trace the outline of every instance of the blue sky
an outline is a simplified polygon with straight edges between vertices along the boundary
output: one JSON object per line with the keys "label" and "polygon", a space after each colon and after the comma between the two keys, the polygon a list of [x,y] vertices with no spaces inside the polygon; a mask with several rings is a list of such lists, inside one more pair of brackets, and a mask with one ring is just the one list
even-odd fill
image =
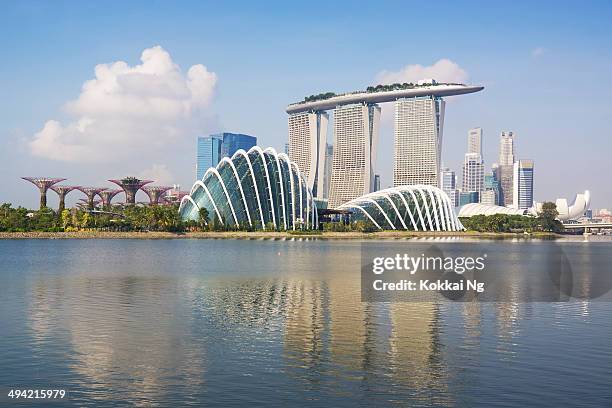
{"label": "blue sky", "polygon": [[[497,160],[499,133],[503,130],[515,130],[518,157],[535,160],[535,193],[537,201],[566,197],[572,199],[575,193],[590,188],[595,208],[612,207],[610,122],[612,117],[612,5],[608,2],[515,2],[511,3],[463,2],[396,2],[340,2],[292,4],[285,2],[252,3],[192,2],[12,2],[0,4],[0,91],[0,184],[0,200],[33,207],[39,202],[33,187],[17,177],[28,175],[64,176],[73,184],[106,185],[105,179],[130,174],[158,174],[167,182],[177,182],[189,189],[195,176],[195,136],[221,130],[250,133],[258,136],[260,145],[282,148],[287,138],[286,104],[325,90],[339,92],[366,88],[384,71],[398,72],[408,65],[430,66],[446,58],[466,72],[466,82],[485,85],[484,92],[452,99],[447,106],[443,153],[444,162],[459,173],[469,127],[483,127],[486,167]],[[67,126],[83,116],[88,107],[69,109],[66,104],[79,98],[84,82],[94,78],[94,66],[123,60],[130,66],[139,65],[143,50],[160,45],[185,76],[193,65],[201,64],[217,78],[196,120],[185,126],[172,122],[179,135],[161,142],[154,130],[146,140],[135,137],[124,151],[105,151],[106,159],[90,162],[34,154],[31,142],[50,119]],[[391,183],[392,127],[389,117],[383,119],[379,160],[383,187]]]}

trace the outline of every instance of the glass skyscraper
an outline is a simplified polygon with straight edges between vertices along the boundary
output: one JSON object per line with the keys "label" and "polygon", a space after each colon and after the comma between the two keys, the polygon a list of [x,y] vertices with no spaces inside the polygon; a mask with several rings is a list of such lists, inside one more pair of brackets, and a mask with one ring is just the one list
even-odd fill
{"label": "glass skyscraper", "polygon": [[223,139],[218,135],[209,135],[211,136],[198,137],[197,146],[197,161],[196,166],[197,180],[201,180],[207,170],[211,167],[215,167],[221,159],[222,155],[222,149]]}
{"label": "glass skyscraper", "polygon": [[514,165],[513,206],[514,208],[523,209],[528,209],[534,205],[533,183],[534,169],[534,164],[532,160],[518,160]]}
{"label": "glass skyscraper", "polygon": [[226,132],[198,138],[197,153],[197,179],[201,180],[207,170],[211,167],[215,167],[223,157],[231,157],[239,150],[249,151],[250,148],[256,145],[257,141],[256,137],[244,134],[232,133]]}
{"label": "glass skyscraper", "polygon": [[232,157],[234,153],[240,149],[245,151],[249,151],[249,149],[257,144],[257,140],[255,136],[248,135],[244,134],[224,132],[219,134],[214,135],[222,140],[222,157]]}

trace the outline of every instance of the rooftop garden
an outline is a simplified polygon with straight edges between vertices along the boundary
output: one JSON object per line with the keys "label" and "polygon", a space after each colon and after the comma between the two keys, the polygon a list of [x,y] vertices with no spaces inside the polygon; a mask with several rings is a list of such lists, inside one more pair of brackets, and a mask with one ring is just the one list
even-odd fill
{"label": "rooftop garden", "polygon": [[331,92],[322,93],[305,97],[303,101],[296,103],[299,104],[325,100],[335,97],[360,93],[368,93],[385,92],[401,90],[411,89],[441,85],[463,85],[456,83],[441,83],[437,82],[431,83],[424,83],[416,84],[412,82],[408,83],[379,84],[375,86],[368,86],[365,91],[357,91],[338,94]]}

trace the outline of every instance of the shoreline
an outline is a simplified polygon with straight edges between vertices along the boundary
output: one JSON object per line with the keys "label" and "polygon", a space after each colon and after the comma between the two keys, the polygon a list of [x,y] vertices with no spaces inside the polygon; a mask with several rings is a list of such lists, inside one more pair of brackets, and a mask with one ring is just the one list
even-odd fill
{"label": "shoreline", "polygon": [[564,235],[540,232],[531,234],[513,233],[476,232],[472,231],[462,232],[446,232],[442,231],[436,232],[408,231],[385,231],[369,233],[355,232],[329,232],[315,233],[265,232],[261,231],[251,232],[238,231],[218,232],[187,232],[183,233],[161,232],[120,232],[98,231],[75,231],[71,232],[0,232],[0,240],[37,239],[285,239],[290,238],[327,239],[396,239],[419,238],[440,238],[445,237],[487,239],[554,239],[563,238]]}

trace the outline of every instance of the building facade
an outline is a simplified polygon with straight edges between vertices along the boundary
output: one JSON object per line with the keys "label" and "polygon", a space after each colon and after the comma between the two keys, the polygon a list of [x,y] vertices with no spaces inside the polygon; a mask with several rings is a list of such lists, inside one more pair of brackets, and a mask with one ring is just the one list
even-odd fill
{"label": "building facade", "polygon": [[323,199],[329,199],[329,191],[330,187],[332,170],[333,154],[333,145],[327,143],[326,150],[324,168],[323,194]]}
{"label": "building facade", "polygon": [[222,157],[231,157],[234,153],[240,149],[247,151],[253,146],[257,145],[257,137],[245,134],[224,132],[216,135],[211,135],[217,137],[222,140]]}
{"label": "building facade", "polygon": [[316,198],[324,198],[325,192],[324,184],[326,151],[327,141],[327,130],[329,118],[327,113],[323,111],[311,111],[309,112],[301,112],[290,114],[288,119],[289,137],[288,155],[298,166],[302,171],[308,185]]}
{"label": "building facade", "polygon": [[441,152],[445,103],[440,97],[428,96],[427,97],[405,98],[399,99],[395,102],[394,155],[393,186],[421,184],[439,186],[440,176]]}
{"label": "building facade", "polygon": [[380,107],[375,104],[354,104],[340,106],[334,109],[334,146],[332,166],[332,172],[329,197],[329,208],[335,208],[353,199],[373,191],[374,185],[374,174],[380,117]]}
{"label": "building facade", "polygon": [[481,203],[485,203],[489,205],[499,205],[501,195],[499,181],[496,179],[495,170],[492,173],[484,176],[484,189],[481,196]]}
{"label": "building facade", "polygon": [[201,180],[205,173],[209,168],[214,167],[218,164],[222,157],[222,151],[223,139],[218,135],[211,135],[209,136],[198,137],[197,146],[196,179]]}
{"label": "building facade", "polygon": [[515,156],[514,133],[510,131],[501,133],[500,142],[500,151],[498,167],[498,179],[500,183],[501,195],[500,205],[505,206],[511,206],[514,202],[514,184],[513,180]]}
{"label": "building facade", "polygon": [[464,192],[475,192],[479,193],[483,190],[484,176],[484,163],[480,154],[476,153],[466,153],[465,155],[463,167],[462,190]]}
{"label": "building facade", "polygon": [[467,153],[474,153],[478,154],[482,156],[482,128],[473,128],[468,131],[468,140]]}
{"label": "building facade", "polygon": [[448,168],[441,169],[441,178],[440,187],[448,196],[451,201],[452,207],[457,207],[458,203],[458,192],[456,184],[456,173]]}
{"label": "building facade", "polygon": [[534,170],[534,164],[532,160],[520,160],[514,163],[513,184],[513,208],[522,209],[526,209],[531,208],[534,204],[533,184]]}

